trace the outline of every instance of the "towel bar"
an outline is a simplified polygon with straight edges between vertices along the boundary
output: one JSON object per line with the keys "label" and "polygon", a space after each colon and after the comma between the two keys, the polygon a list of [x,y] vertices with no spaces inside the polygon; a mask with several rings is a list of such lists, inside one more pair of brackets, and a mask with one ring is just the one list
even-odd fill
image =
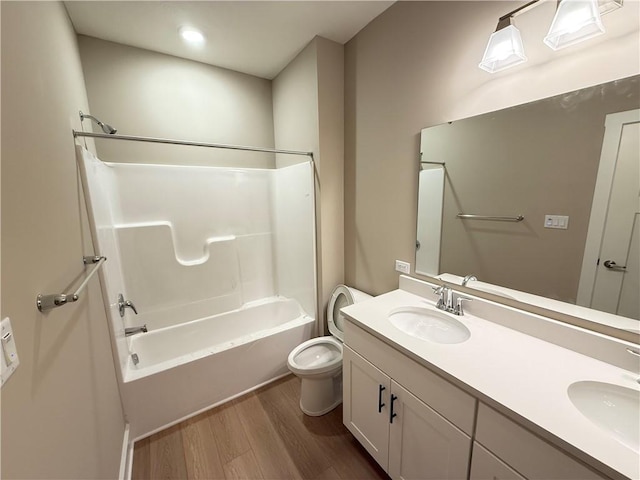
{"label": "towel bar", "polygon": [[94,274],[102,265],[106,261],[106,257],[102,256],[84,256],[83,261],[84,265],[95,264],[93,269],[74,293],[68,294],[63,293],[55,294],[37,294],[36,304],[39,311],[42,312],[70,303],[76,302],[79,298],[80,294]]}
{"label": "towel bar", "polygon": [[481,215],[467,214],[459,213],[456,218],[465,219],[483,220],[496,221],[519,222],[524,220],[524,216],[520,215],[515,217],[503,216],[485,216]]}

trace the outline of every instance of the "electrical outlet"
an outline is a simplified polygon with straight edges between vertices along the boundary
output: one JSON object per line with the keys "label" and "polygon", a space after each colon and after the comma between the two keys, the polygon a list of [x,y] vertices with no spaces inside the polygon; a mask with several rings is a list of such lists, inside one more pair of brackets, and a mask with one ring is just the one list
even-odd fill
{"label": "electrical outlet", "polygon": [[410,274],[410,270],[411,266],[410,263],[398,260],[396,260],[395,263],[395,270],[402,273],[406,274]]}

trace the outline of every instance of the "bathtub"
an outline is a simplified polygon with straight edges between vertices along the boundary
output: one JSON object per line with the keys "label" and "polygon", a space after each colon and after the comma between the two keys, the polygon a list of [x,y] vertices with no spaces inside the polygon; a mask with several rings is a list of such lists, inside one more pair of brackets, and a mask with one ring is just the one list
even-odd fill
{"label": "bathtub", "polygon": [[312,337],[315,329],[314,319],[305,313],[296,300],[279,297],[274,297],[244,305],[240,309],[132,336],[127,339],[131,353],[137,355],[137,365],[131,355],[123,373],[122,396],[132,439],[139,439],[263,385],[288,373],[286,363],[288,354],[295,346]]}

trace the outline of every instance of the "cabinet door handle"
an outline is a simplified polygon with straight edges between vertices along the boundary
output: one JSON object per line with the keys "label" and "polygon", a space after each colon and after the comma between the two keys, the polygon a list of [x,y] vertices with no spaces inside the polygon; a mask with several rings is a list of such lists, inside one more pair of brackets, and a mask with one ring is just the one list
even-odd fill
{"label": "cabinet door handle", "polygon": [[382,407],[386,406],[384,405],[386,404],[382,402],[382,393],[386,388],[385,386],[381,385],[379,385],[379,389],[378,408],[378,413],[381,413],[382,411]]}
{"label": "cabinet door handle", "polygon": [[392,394],[391,396],[390,413],[390,421],[391,425],[393,422],[393,418],[397,416],[396,412],[395,414],[394,411],[394,401],[398,398],[396,395]]}

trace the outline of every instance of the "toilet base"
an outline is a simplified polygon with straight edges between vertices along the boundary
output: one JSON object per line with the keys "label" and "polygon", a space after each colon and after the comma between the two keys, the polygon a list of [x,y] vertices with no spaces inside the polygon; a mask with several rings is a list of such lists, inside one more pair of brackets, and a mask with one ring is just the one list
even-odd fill
{"label": "toilet base", "polygon": [[301,379],[301,385],[300,408],[307,416],[320,416],[329,412],[338,406],[342,401],[342,369],[336,375],[323,378],[316,378],[310,377]]}

